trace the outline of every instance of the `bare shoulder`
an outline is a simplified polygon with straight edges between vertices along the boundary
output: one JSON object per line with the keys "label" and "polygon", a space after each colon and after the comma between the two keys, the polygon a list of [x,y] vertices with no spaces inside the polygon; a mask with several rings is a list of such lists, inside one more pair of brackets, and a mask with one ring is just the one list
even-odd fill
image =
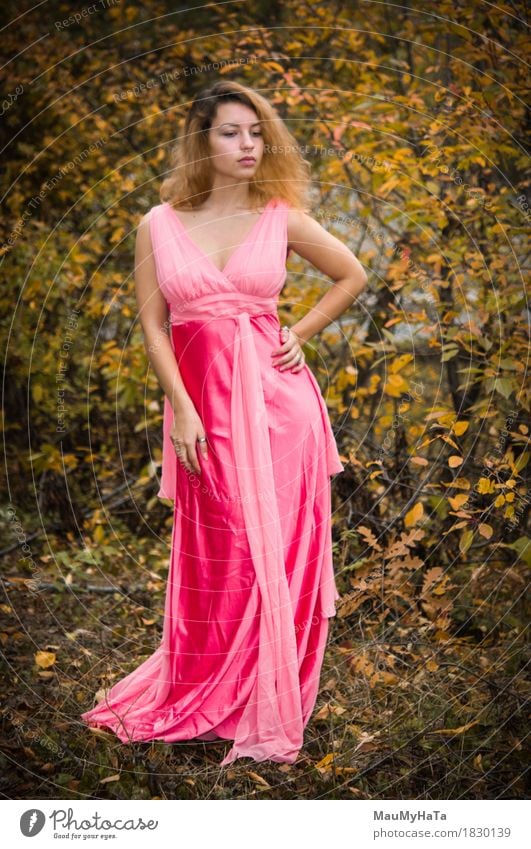
{"label": "bare shoulder", "polygon": [[322,226],[310,213],[306,208],[298,208],[290,206],[288,210],[287,221],[287,228],[288,246],[292,247],[298,244],[314,240],[319,233],[322,234],[326,232]]}
{"label": "bare shoulder", "polygon": [[317,268],[334,280],[350,277],[361,281],[366,284],[367,276],[359,261],[346,244],[330,232],[305,209],[290,208],[288,213],[287,234],[288,248],[311,263]]}
{"label": "bare shoulder", "polygon": [[150,210],[141,216],[138,222],[136,233],[136,248],[137,254],[146,255],[152,251],[151,234],[151,229],[150,225],[152,210],[151,208]]}
{"label": "bare shoulder", "polygon": [[304,208],[300,208],[289,206],[287,215],[288,229],[289,232],[293,231],[294,235],[303,230],[305,226],[308,226],[308,222],[313,220],[312,216]]}
{"label": "bare shoulder", "polygon": [[151,207],[148,211],[141,216],[138,222],[138,228],[143,227],[144,229],[148,228],[150,221],[156,207]]}

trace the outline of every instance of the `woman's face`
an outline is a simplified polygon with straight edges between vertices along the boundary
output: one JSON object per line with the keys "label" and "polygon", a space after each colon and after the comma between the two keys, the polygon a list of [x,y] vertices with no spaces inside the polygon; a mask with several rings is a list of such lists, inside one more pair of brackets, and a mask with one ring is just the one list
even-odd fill
{"label": "woman's face", "polygon": [[209,133],[209,142],[211,153],[211,161],[214,172],[222,176],[244,181],[251,179],[256,173],[263,155],[264,143],[260,123],[256,114],[249,106],[236,102],[227,102],[218,105]]}

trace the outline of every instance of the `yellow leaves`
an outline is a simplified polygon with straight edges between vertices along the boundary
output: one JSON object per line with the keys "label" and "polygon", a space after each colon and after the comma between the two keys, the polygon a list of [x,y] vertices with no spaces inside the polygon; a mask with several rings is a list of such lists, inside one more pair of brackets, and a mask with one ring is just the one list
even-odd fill
{"label": "yellow leaves", "polygon": [[410,462],[424,467],[428,465],[428,461],[426,458],[419,456],[412,456],[414,457],[410,457]]}
{"label": "yellow leaves", "polygon": [[387,382],[384,386],[384,390],[389,396],[397,398],[399,397],[409,389],[409,383],[399,374],[390,374]]}
{"label": "yellow leaves", "polygon": [[100,544],[105,541],[105,530],[103,525],[97,525],[95,529],[93,534],[93,538],[95,543]]}
{"label": "yellow leaves", "polygon": [[44,396],[44,392],[43,388],[41,384],[33,380],[31,391],[33,400],[37,403],[41,401]]}
{"label": "yellow leaves", "polygon": [[[264,62],[264,67],[270,71],[274,71],[278,74],[285,76],[284,71],[286,70],[278,62],[270,61],[268,62]],[[233,70],[232,66],[231,67]]]}
{"label": "yellow leaves", "polygon": [[454,440],[450,438],[447,434],[442,434],[438,437],[444,441],[457,451],[459,450],[459,447]]}
{"label": "yellow leaves", "polygon": [[396,374],[410,362],[414,359],[412,354],[403,354],[392,361],[389,367],[390,374]]}
{"label": "yellow leaves", "polygon": [[113,231],[109,241],[112,243],[119,243],[122,239],[125,233],[125,229],[122,225]]}
{"label": "yellow leaves", "polygon": [[335,753],[327,753],[314,767],[322,774],[326,773],[330,771],[335,757]]}
{"label": "yellow leaves", "polygon": [[383,198],[387,197],[393,189],[400,185],[402,181],[401,176],[393,175],[381,184],[378,189],[378,195]]}
{"label": "yellow leaves", "polygon": [[[48,471],[55,471],[62,475],[63,471],[63,459],[59,445],[44,442],[41,447],[42,451],[33,453],[29,457],[30,461],[33,465],[34,471],[39,472],[45,469]],[[74,468],[74,464],[71,460],[68,465]]]}
{"label": "yellow leaves", "polygon": [[448,460],[448,464],[451,468],[455,468],[460,466],[463,462],[463,458],[457,455],[451,455]]}
{"label": "yellow leaves", "polygon": [[56,660],[56,656],[55,653],[46,651],[39,651],[34,654],[34,659],[37,666],[42,669],[47,669],[55,664]]}
{"label": "yellow leaves", "polygon": [[404,519],[404,523],[405,527],[411,527],[421,520],[424,515],[424,507],[422,502],[417,502],[414,506],[406,515]]}
{"label": "yellow leaves", "polygon": [[336,379],[336,388],[339,392],[343,391],[346,387],[351,386],[355,386],[357,381],[357,370],[349,366],[341,370],[338,375]]}
{"label": "yellow leaves", "polygon": [[462,421],[457,421],[452,425],[452,429],[456,436],[460,436],[466,432],[469,426],[469,422],[461,420]]}
{"label": "yellow leaves", "polygon": [[77,468],[79,461],[77,457],[71,453],[63,454],[63,465],[69,469],[73,469]]}
{"label": "yellow leaves", "polygon": [[489,494],[495,492],[495,484],[494,480],[483,477],[478,481],[477,488],[478,493],[483,494]]}

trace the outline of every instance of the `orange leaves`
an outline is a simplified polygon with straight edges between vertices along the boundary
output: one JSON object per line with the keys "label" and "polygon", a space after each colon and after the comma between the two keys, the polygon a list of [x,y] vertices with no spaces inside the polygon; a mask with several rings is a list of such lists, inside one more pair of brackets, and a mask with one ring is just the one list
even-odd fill
{"label": "orange leaves", "polygon": [[35,653],[34,658],[36,665],[41,669],[47,669],[55,664],[56,660],[56,656],[55,653],[46,651],[39,651]]}
{"label": "orange leaves", "polygon": [[422,588],[422,597],[428,597],[429,594],[442,595],[446,592],[449,584],[449,580],[447,575],[445,576],[442,567],[432,567],[425,573]]}
{"label": "orange leaves", "polygon": [[456,468],[463,464],[463,458],[457,455],[451,455],[448,459],[448,464],[450,468]]}
{"label": "orange leaves", "polygon": [[414,456],[410,458],[410,462],[411,462],[417,465],[424,466],[422,467],[428,466],[429,463],[427,459],[423,457],[419,456]]}
{"label": "orange leaves", "polygon": [[404,518],[404,524],[406,528],[413,526],[423,519],[424,515],[424,505],[420,501],[415,504],[413,508],[407,512]]}
{"label": "orange leaves", "polygon": [[466,724],[457,728],[438,729],[430,732],[433,734],[445,735],[450,736],[459,736],[463,734],[471,728],[476,725],[481,721],[479,720],[474,720]]}
{"label": "orange leaves", "polygon": [[381,551],[382,549],[378,543],[374,534],[371,530],[365,526],[360,525],[356,529],[357,533],[359,533],[366,542],[368,544],[376,551]]}
{"label": "orange leaves", "polygon": [[245,772],[255,783],[264,788],[269,789],[271,786],[264,778],[257,773],[249,770]]}
{"label": "orange leaves", "polygon": [[333,705],[327,702],[314,716],[314,721],[327,721],[330,716],[341,716],[346,712],[346,708],[344,708],[338,705]]}
{"label": "orange leaves", "polygon": [[417,542],[419,542],[424,536],[424,532],[421,528],[416,528],[407,533],[403,532],[400,535],[399,539],[396,539],[389,544],[388,550],[384,556],[385,558],[389,558],[403,557],[408,558],[410,554],[410,549],[414,548]]}
{"label": "orange leaves", "polygon": [[426,533],[420,528],[414,528],[397,536],[393,535],[388,542],[380,542],[369,528],[360,525],[356,531],[364,539],[366,546],[372,550],[372,555],[356,565],[355,572],[350,579],[352,590],[341,597],[338,603],[337,612],[338,619],[344,619],[356,613],[363,604],[368,611],[375,605],[381,618],[391,612],[394,617],[399,613],[403,615],[405,622],[415,608],[416,584],[411,578],[411,574],[423,567],[423,559],[415,555],[414,549]]}
{"label": "orange leaves", "polygon": [[454,511],[458,511],[463,505],[467,503],[469,496],[465,493],[460,493],[453,497],[448,497],[448,502]]}
{"label": "orange leaves", "polygon": [[394,663],[394,659],[392,655],[380,657],[380,662],[377,663],[370,659],[367,653],[362,652],[353,656],[350,661],[352,669],[356,673],[364,675],[370,687],[373,689],[380,685],[384,685],[388,686],[398,683],[399,679],[398,675],[394,672],[389,670],[382,665],[388,663],[392,665]]}

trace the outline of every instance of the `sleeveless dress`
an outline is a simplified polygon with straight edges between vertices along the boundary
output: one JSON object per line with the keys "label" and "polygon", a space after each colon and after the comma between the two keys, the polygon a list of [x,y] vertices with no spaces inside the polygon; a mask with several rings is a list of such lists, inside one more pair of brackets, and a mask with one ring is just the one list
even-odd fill
{"label": "sleeveless dress", "polygon": [[201,474],[189,472],[178,462],[169,434],[173,418],[169,400],[164,398],[162,474],[158,496],[175,502],[162,640],[155,653],[115,685],[95,707],[80,716],[88,725],[110,728],[122,742],[228,739],[234,743],[219,765],[226,766],[238,757],[293,763],[302,746],[304,729],[314,708],[329,625],[338,596],[332,562],[331,513],[331,475],[344,471],[319,385],[307,364],[298,373],[274,368],[270,352],[281,344],[277,304],[286,276],[288,202],[273,197],[220,271],[198,245],[167,201],[151,208],[148,214],[158,282],[168,304],[172,346],[184,384],[203,423],[208,444],[208,460],[197,450]]}

